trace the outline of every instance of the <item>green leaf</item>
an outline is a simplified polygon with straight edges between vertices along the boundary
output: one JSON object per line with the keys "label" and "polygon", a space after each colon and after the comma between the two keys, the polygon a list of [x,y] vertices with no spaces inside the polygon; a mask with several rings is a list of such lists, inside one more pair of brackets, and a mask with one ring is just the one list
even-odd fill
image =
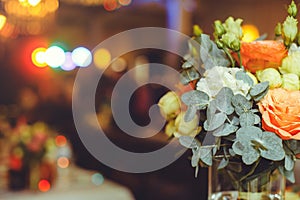
{"label": "green leaf", "polygon": [[193,105],[197,106],[198,109],[203,108],[204,108],[208,105],[209,101],[209,96],[204,92],[196,90],[192,90],[190,91],[185,93],[181,96],[181,100],[187,105]]}
{"label": "green leaf", "polygon": [[234,95],[232,90],[231,89],[227,87],[223,87],[218,93],[216,96],[215,100],[216,100],[217,107],[220,111],[224,112],[228,115],[232,114],[234,111],[234,109],[231,103],[231,100],[233,96]]}
{"label": "green leaf", "polygon": [[241,80],[245,82],[243,83],[247,83],[249,86],[253,86],[254,83],[252,79],[248,74],[247,76],[247,73],[243,71],[238,71],[235,76],[237,80]]}
{"label": "green leaf", "polygon": [[282,166],[279,166],[278,168],[281,174],[283,174],[287,180],[291,182],[291,183],[295,183],[295,177],[294,172],[292,169],[291,171],[285,170],[286,169]]}
{"label": "green leaf", "polygon": [[197,167],[200,159],[200,153],[199,149],[196,151],[194,151],[191,159],[191,163],[192,167]]}
{"label": "green leaf", "polygon": [[222,66],[226,67],[230,65],[231,64],[226,55],[224,51],[218,48],[216,44],[212,41],[208,35],[204,34],[202,34],[200,40],[201,38],[200,45],[201,43],[200,50],[200,57],[206,70],[210,69],[216,66]]}
{"label": "green leaf", "polygon": [[218,113],[214,114],[211,118],[212,119],[207,119],[204,123],[204,129],[207,131],[212,131],[216,129],[222,125],[222,123],[223,125],[226,119],[227,119],[227,115],[224,113]]}
{"label": "green leaf", "polygon": [[205,163],[206,165],[211,166],[212,164],[212,150],[211,152],[212,148],[211,147],[209,148],[205,147],[201,147],[200,150],[200,157],[201,161]]}
{"label": "green leaf", "polygon": [[260,94],[256,96],[253,97],[254,101],[256,101],[256,102],[260,100],[268,93],[268,89],[266,90]]}
{"label": "green leaf", "polygon": [[223,158],[218,166],[218,170],[219,170],[224,168],[228,165],[229,161],[228,159]]}
{"label": "green leaf", "polygon": [[245,113],[241,113],[240,118],[239,116],[240,124],[242,127],[249,126],[253,126],[255,123],[255,114],[254,114],[251,112],[243,112]]}
{"label": "green leaf", "polygon": [[267,150],[264,150],[260,149],[261,156],[265,158],[270,160],[277,161],[283,160],[285,156],[285,152],[283,146],[282,141],[275,133],[266,131],[263,133],[260,141],[263,146],[267,148]]}
{"label": "green leaf", "polygon": [[196,80],[198,80],[200,77],[199,72],[198,74],[197,70],[193,67],[186,69],[181,72],[180,80],[182,84],[186,85],[190,82]]}
{"label": "green leaf", "polygon": [[189,122],[189,121],[193,120],[197,112],[197,110],[196,106],[192,105],[189,105],[186,111],[184,116],[184,120],[185,122]]}
{"label": "green leaf", "polygon": [[292,171],[293,170],[295,165],[295,161],[293,159],[291,155],[285,155],[285,170],[290,171]]}
{"label": "green leaf", "polygon": [[261,119],[259,115],[255,114],[254,115],[255,119],[254,124],[259,124],[261,121]]}
{"label": "green leaf", "polygon": [[192,67],[193,66],[193,62],[189,61],[186,61],[186,63],[185,61],[181,67],[184,69],[188,69]]}
{"label": "green leaf", "polygon": [[242,158],[243,162],[247,165],[251,165],[252,164],[256,161],[257,161],[260,156],[259,152],[256,150],[252,148],[246,147],[246,148],[243,152]]}
{"label": "green leaf", "polygon": [[245,110],[250,110],[252,107],[252,102],[248,101],[244,96],[240,94],[237,94],[233,96],[232,99],[232,105],[237,108],[239,108]]}
{"label": "green leaf", "polygon": [[180,136],[179,139],[179,143],[183,146],[187,148],[196,148],[200,146],[199,142],[192,137],[188,136]]}
{"label": "green leaf", "polygon": [[224,124],[224,125],[217,129],[213,132],[213,135],[217,137],[226,136],[230,135],[232,133],[236,132],[238,128],[237,126],[227,123]]}
{"label": "green leaf", "polygon": [[262,93],[268,89],[269,87],[269,83],[267,80],[266,82],[262,82],[255,85],[250,89],[250,95],[254,97]]}

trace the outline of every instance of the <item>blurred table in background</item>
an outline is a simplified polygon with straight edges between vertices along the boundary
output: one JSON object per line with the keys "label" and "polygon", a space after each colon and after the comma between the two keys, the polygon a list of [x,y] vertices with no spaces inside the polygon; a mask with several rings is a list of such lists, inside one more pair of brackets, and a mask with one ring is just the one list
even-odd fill
{"label": "blurred table in background", "polygon": [[91,200],[134,200],[133,196],[127,188],[120,185],[104,178],[98,173],[94,171],[88,171],[71,165],[68,169],[59,169],[58,174],[56,182],[52,189],[47,192],[31,191],[26,191],[13,192],[1,191],[0,196],[0,200],[64,200],[70,199],[75,200],[84,200],[82,199]]}

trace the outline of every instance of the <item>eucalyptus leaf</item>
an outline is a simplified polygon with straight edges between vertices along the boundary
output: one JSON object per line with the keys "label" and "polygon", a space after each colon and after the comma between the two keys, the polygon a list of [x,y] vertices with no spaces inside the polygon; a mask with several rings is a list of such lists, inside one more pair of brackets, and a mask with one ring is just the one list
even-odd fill
{"label": "eucalyptus leaf", "polygon": [[285,170],[290,171],[292,171],[294,168],[295,162],[292,157],[291,155],[285,155]]}
{"label": "eucalyptus leaf", "polygon": [[253,126],[255,123],[255,114],[254,114],[251,112],[245,112],[241,114],[239,118],[240,122],[240,124],[242,127],[247,126]]}
{"label": "eucalyptus leaf", "polygon": [[286,179],[292,183],[295,183],[295,175],[293,170],[290,171],[286,170],[285,169],[283,166],[279,166],[278,168],[280,172],[280,173],[284,175]]}
{"label": "eucalyptus leaf", "polygon": [[197,152],[193,153],[191,160],[191,163],[192,167],[197,167],[200,159],[200,152],[199,151],[195,151]]}
{"label": "eucalyptus leaf", "polygon": [[242,157],[243,162],[247,165],[250,165],[257,161],[260,156],[259,152],[256,150],[252,148],[248,148],[247,146],[247,150],[244,151]]}
{"label": "eucalyptus leaf", "polygon": [[210,39],[209,35],[203,34],[202,34],[200,39],[201,39],[200,45],[201,43],[200,50],[200,57],[206,70],[210,69],[216,66],[222,66],[226,67],[230,65],[231,64],[226,55],[224,51],[218,48],[216,44],[211,40]]}
{"label": "eucalyptus leaf", "polygon": [[218,93],[215,98],[217,106],[217,107],[220,111],[224,112],[228,115],[232,114],[234,111],[234,109],[231,103],[231,100],[234,95],[232,90],[231,89],[227,87],[223,87]]}
{"label": "eucalyptus leaf", "polygon": [[255,85],[250,89],[250,95],[254,97],[262,93],[268,89],[269,87],[269,82],[267,81],[263,82],[262,82]]}
{"label": "eucalyptus leaf", "polygon": [[180,136],[179,139],[179,143],[183,146],[187,148],[196,148],[200,146],[199,142],[196,141],[193,137],[187,136]]}
{"label": "eucalyptus leaf", "polygon": [[259,124],[261,121],[261,119],[259,115],[255,114],[254,115],[255,119],[254,124]]}
{"label": "eucalyptus leaf", "polygon": [[275,161],[279,161],[283,160],[285,156],[285,152],[283,146],[282,141],[275,133],[266,131],[265,132],[264,131],[260,140],[261,144],[267,148],[267,150],[264,150],[260,149],[260,152],[261,156],[267,159]]}
{"label": "eucalyptus leaf", "polygon": [[181,96],[181,100],[187,105],[194,105],[198,107],[202,107],[201,106],[204,108],[208,105],[209,101],[209,96],[204,92],[196,90],[192,90],[190,91],[185,93]]}
{"label": "eucalyptus leaf", "polygon": [[266,90],[260,94],[256,96],[253,97],[254,101],[256,101],[256,102],[260,100],[268,93],[268,89]]}
{"label": "eucalyptus leaf", "polygon": [[253,86],[254,83],[252,79],[248,74],[247,76],[247,73],[243,71],[238,71],[235,76],[235,78],[238,80],[242,80],[245,84],[246,82],[249,86]]}
{"label": "eucalyptus leaf", "polygon": [[180,82],[184,85],[185,85],[189,84],[191,80],[190,80],[188,75],[186,71],[182,71],[180,75]]}
{"label": "eucalyptus leaf", "polygon": [[224,124],[224,125],[217,129],[213,132],[213,135],[217,137],[226,136],[230,135],[232,133],[236,132],[238,128],[237,126],[227,123]]}
{"label": "eucalyptus leaf", "polygon": [[204,123],[204,129],[207,131],[212,131],[218,128],[226,121],[227,115],[224,113],[218,113],[214,114],[211,118],[212,119],[207,119]]}
{"label": "eucalyptus leaf", "polygon": [[224,168],[228,165],[229,161],[228,159],[223,158],[218,166],[218,170],[219,170]]}
{"label": "eucalyptus leaf", "polygon": [[194,118],[197,112],[197,109],[195,105],[189,105],[185,113],[184,117],[184,121],[187,122],[192,121]]}
{"label": "eucalyptus leaf", "polygon": [[202,148],[204,147],[200,148],[200,157],[201,161],[205,163],[206,165],[211,166],[212,164],[212,148]]}
{"label": "eucalyptus leaf", "polygon": [[244,97],[244,96],[240,94],[237,94],[233,96],[232,99],[232,105],[237,108],[240,108],[246,110],[250,110],[252,107],[252,102],[246,99],[246,97]]}

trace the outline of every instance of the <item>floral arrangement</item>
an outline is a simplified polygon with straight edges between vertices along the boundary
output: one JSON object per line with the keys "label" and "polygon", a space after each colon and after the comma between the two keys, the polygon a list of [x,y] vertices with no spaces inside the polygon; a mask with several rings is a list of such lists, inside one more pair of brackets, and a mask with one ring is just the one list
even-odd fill
{"label": "floral arrangement", "polygon": [[37,189],[38,183],[41,179],[46,179],[51,182],[53,182],[56,176],[56,164],[57,148],[55,142],[55,138],[56,134],[48,125],[43,122],[36,122],[32,124],[27,124],[26,119],[21,117],[17,122],[16,126],[10,128],[7,132],[7,137],[5,140],[9,146],[8,171],[9,169],[10,182],[9,187],[12,189],[25,189],[23,188]]}
{"label": "floral arrangement", "polygon": [[266,173],[271,173],[278,169],[289,181],[294,182],[295,178],[293,171],[296,159],[300,154],[300,84],[299,80],[300,72],[300,32],[298,32],[296,15],[298,9],[293,0],[287,9],[288,15],[284,23],[278,23],[275,29],[275,40],[266,40],[262,37],[253,42],[242,42],[243,32],[241,26],[243,20],[230,17],[224,22],[218,20],[214,22],[214,42],[208,35],[204,34],[198,26],[194,26],[194,36],[189,42],[189,51],[182,66],[181,77],[178,92],[170,91],[159,100],[160,111],[167,121],[165,132],[170,136],[177,137],[182,145],[192,150],[191,165],[198,170],[199,166],[211,166],[215,158],[219,160],[219,169],[224,169],[234,162],[239,164],[231,175],[231,179],[239,183],[244,183]]}

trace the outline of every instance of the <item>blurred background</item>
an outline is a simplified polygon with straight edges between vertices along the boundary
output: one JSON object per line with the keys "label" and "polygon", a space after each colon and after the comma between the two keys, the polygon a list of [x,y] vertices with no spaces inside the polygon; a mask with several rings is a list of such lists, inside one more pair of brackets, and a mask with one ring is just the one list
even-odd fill
{"label": "blurred background", "polygon": [[[214,20],[219,19],[223,21],[229,16],[244,19],[245,31],[255,37],[264,34],[270,39],[274,39],[274,29],[277,23],[284,21],[289,0],[165,0],[0,0],[0,101],[1,161],[1,188],[0,199],[17,199],[17,196],[4,196],[13,191],[28,188],[28,178],[33,183],[32,177],[25,177],[33,167],[32,160],[46,160],[54,164],[47,168],[48,172],[57,167],[63,169],[74,167],[85,170],[92,170],[96,173],[87,176],[99,177],[96,186],[103,178],[123,186],[134,199],[206,199],[207,183],[206,170],[201,168],[198,178],[194,178],[194,170],[190,165],[188,152],[173,164],[156,172],[141,174],[132,174],[120,172],[103,165],[91,156],[80,141],[75,128],[72,115],[72,93],[74,80],[79,69],[87,67],[91,64],[101,69],[112,61],[109,50],[92,51],[100,42],[120,32],[139,27],[162,27],[176,30],[191,36],[193,24],[198,24],[205,33],[212,35]],[[123,148],[138,152],[145,152],[160,148],[168,142],[168,138],[162,133],[145,140],[126,137],[113,121],[110,108],[110,98],[113,87],[122,75],[139,64],[156,62],[168,65],[178,70],[182,62],[181,58],[164,51],[151,49],[144,49],[128,53],[113,61],[104,74],[101,91],[96,94],[96,106],[99,122],[111,140]],[[131,100],[130,111],[135,122],[143,126],[149,122],[147,113],[150,106],[158,102],[159,98],[168,90],[163,87],[152,84],[138,88]],[[43,191],[45,184],[54,187],[61,172],[54,170],[43,179],[49,182],[39,182],[38,190]],[[34,154],[30,154],[27,148],[32,141],[40,144]],[[56,146],[55,156],[48,155],[46,151]],[[144,76],[138,76],[133,78],[133,83]],[[77,176],[76,173],[68,173],[64,176]],[[118,45],[127,45],[126,40]],[[118,193],[117,189],[111,193]],[[64,159],[58,162],[59,157]]]}

